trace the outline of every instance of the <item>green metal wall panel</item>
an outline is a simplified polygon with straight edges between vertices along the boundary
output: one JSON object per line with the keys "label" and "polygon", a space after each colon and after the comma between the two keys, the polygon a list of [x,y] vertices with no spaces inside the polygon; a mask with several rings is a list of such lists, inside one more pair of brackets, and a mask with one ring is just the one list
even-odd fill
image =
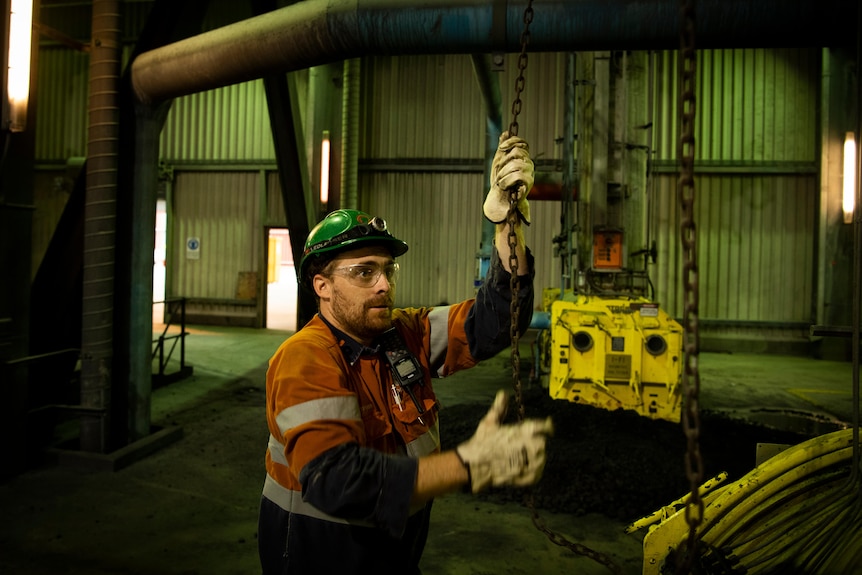
{"label": "green metal wall panel", "polygon": [[264,89],[262,80],[256,80],[178,98],[173,103],[161,135],[161,147],[160,156],[169,163],[188,162],[216,162],[224,164],[254,161],[273,161],[275,156]]}
{"label": "green metal wall panel", "polygon": [[[392,233],[409,244],[410,250],[400,259],[402,266],[396,299],[399,306],[422,306],[456,302],[475,296],[474,286],[484,219],[482,208],[486,187],[480,173],[454,174],[407,172],[375,172],[360,174],[360,189],[375,191],[362,197],[362,208],[387,220]],[[559,205],[555,202],[531,202],[533,224],[525,229],[525,239],[536,259],[536,288],[559,287],[559,260],[554,258],[550,238],[559,233]]]}
{"label": "green metal wall panel", "polygon": [[[818,188],[816,177],[791,175],[713,176],[696,177],[695,216],[697,235],[699,278],[699,315],[702,319],[789,324],[811,322],[814,259],[814,237],[817,219]],[[651,272],[660,303],[673,315],[683,317],[683,298],[682,252],[679,237],[679,209],[675,176],[663,175],[656,180],[654,235],[658,246],[658,259]]]}
{"label": "green metal wall panel", "polygon": [[[168,292],[169,297],[183,296],[193,298],[234,299],[237,295],[238,283],[243,272],[259,272],[263,246],[257,172],[188,172],[176,171],[173,189],[172,221],[168,223],[171,229],[171,245],[166,249],[170,255],[168,264],[173,271]],[[188,238],[198,238],[200,242],[198,258],[190,257],[186,244]]]}
{"label": "green metal wall panel", "polygon": [[[814,163],[817,158],[817,100],[819,91],[820,51],[815,49],[771,50],[740,49],[736,50],[704,50],[698,52],[696,96],[696,160],[718,164],[799,163]],[[655,148],[657,160],[676,160],[678,132],[677,71],[677,51],[663,51],[656,54],[655,123]]]}
{"label": "green metal wall panel", "polygon": [[39,54],[38,79],[36,105],[37,109],[35,154],[38,162],[65,163],[68,158],[85,156],[87,147],[89,76],[89,54],[61,47],[41,48]]}
{"label": "green metal wall panel", "polygon": [[[462,160],[481,160],[484,156],[487,112],[469,55],[432,55],[428,56],[390,56],[369,58],[363,61],[364,84],[362,92],[363,119],[361,157],[366,160],[382,160],[403,159],[432,160],[456,158]],[[544,160],[560,158],[561,150],[556,141],[561,135],[563,105],[564,55],[556,53],[537,53],[529,56],[525,77],[525,89],[521,95],[522,107],[518,118],[520,135],[529,141],[533,155]],[[505,69],[498,72],[501,97],[502,128],[507,129],[512,119],[511,111],[515,94],[515,81],[518,75],[517,54],[507,56]]]}
{"label": "green metal wall panel", "polygon": [[395,56],[372,58],[364,67],[366,82],[362,92],[362,107],[366,110],[361,140],[360,157],[368,159],[443,158],[480,158],[484,139],[484,115],[480,93],[473,75],[469,56]]}
{"label": "green metal wall panel", "polygon": [[[817,124],[820,66],[820,50],[706,50],[698,52],[697,99],[695,135],[695,219],[698,231],[699,309],[703,332],[721,338],[807,338],[807,325],[815,322],[812,316],[819,188],[817,177],[819,130]],[[679,134],[677,99],[677,52],[660,52],[655,55],[656,70],[654,146],[658,169],[654,182],[652,232],[658,246],[658,259],[651,272],[660,303],[677,318],[683,315],[683,283],[677,191],[677,142]]]}

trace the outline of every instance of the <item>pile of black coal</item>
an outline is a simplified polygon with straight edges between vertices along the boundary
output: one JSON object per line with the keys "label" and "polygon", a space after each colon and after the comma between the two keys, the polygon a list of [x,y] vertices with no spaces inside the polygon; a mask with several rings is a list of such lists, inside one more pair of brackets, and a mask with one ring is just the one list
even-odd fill
{"label": "pile of black coal", "polygon": [[[531,489],[495,488],[478,495],[483,500],[499,502],[523,502],[526,494],[531,494],[536,509],[579,515],[597,513],[624,521],[632,521],[649,514],[686,495],[691,487],[685,468],[687,443],[682,424],[647,418],[630,411],[611,411],[551,398],[538,385],[521,390],[525,417],[553,417],[555,431],[547,446],[548,452],[546,467],[541,481]],[[754,424],[707,411],[699,413],[700,433],[699,446],[703,463],[704,481],[722,472],[727,472],[730,479],[738,479],[755,467],[756,443],[797,444],[807,437]],[[440,414],[443,448],[450,449],[470,438],[489,405],[477,403],[443,406]],[[515,420],[514,403],[510,409],[508,421]]]}

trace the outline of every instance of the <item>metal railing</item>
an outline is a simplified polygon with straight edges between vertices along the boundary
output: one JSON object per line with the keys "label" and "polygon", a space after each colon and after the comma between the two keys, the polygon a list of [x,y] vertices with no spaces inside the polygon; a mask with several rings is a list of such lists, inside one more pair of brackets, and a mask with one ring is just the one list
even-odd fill
{"label": "metal railing", "polygon": [[[185,363],[185,337],[190,334],[186,331],[186,298],[181,297],[167,299],[161,302],[154,302],[154,304],[165,304],[165,325],[160,335],[152,341],[154,345],[152,356],[154,360],[158,357],[158,370],[153,375],[153,387],[165,385],[191,376],[193,368]],[[166,373],[167,367],[179,344],[179,369],[171,373]],[[172,326],[177,325],[178,318],[179,333],[169,333]]]}

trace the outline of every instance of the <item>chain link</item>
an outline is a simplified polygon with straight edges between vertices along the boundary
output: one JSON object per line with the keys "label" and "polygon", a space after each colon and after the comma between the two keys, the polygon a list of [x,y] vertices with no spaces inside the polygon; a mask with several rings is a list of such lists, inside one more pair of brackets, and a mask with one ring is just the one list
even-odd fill
{"label": "chain link", "polygon": [[545,534],[550,541],[559,546],[568,548],[575,553],[589,558],[598,563],[605,566],[612,572],[616,574],[621,574],[621,568],[608,556],[592,549],[582,544],[570,541],[563,536],[551,530],[546,525],[535,509],[532,494],[527,495],[527,504],[531,511],[533,524],[540,531]]}
{"label": "chain link", "polygon": [[685,397],[683,416],[683,427],[687,442],[685,468],[690,487],[690,496],[686,499],[685,518],[690,530],[684,552],[678,554],[682,562],[678,564],[677,573],[689,573],[696,553],[697,543],[697,530],[703,519],[704,505],[699,493],[699,487],[703,480],[703,463],[699,446],[700,428],[698,406],[700,385],[698,367],[699,342],[698,325],[698,274],[696,232],[694,217],[695,188],[694,177],[696,89],[695,13],[694,0],[681,0],[680,52],[678,61],[679,87],[680,135],[678,154],[681,164],[677,190],[681,210],[680,233],[683,256],[684,304],[684,361],[682,381]]}
{"label": "chain link", "polygon": [[[510,290],[511,298],[510,307],[511,321],[510,328],[512,377],[519,422],[524,419],[524,409],[520,376],[519,327],[519,284],[517,271],[519,267],[517,251],[518,240],[516,231],[520,216],[517,208],[518,200],[518,183],[509,188],[509,208],[506,220],[508,227],[508,236],[510,276]],[[515,96],[512,107],[513,118],[509,128],[509,137],[518,135],[518,124],[517,119],[522,107],[522,102],[520,97],[525,85],[525,72],[527,64],[527,47],[530,36],[529,27],[533,19],[534,13],[532,6],[532,0],[529,0],[523,17],[524,27],[521,36],[521,50],[518,63],[519,73],[515,85]]]}
{"label": "chain link", "polygon": [[[506,220],[508,228],[507,240],[509,248],[510,288],[511,296],[510,311],[511,315],[510,334],[512,344],[511,353],[512,377],[517,409],[518,421],[523,421],[525,414],[520,374],[519,331],[519,281],[518,277],[519,263],[517,252],[518,240],[516,226],[520,225],[520,216],[517,209],[518,199],[518,184],[509,188],[509,208]],[[566,547],[575,553],[589,558],[605,566],[614,573],[621,573],[621,568],[608,556],[579,543],[570,541],[560,534],[549,529],[536,510],[533,493],[529,492],[525,498],[525,502],[531,513],[533,523],[538,530],[545,534],[550,541],[559,546]],[[521,37],[521,51],[518,62],[519,72],[515,86],[515,97],[512,107],[513,118],[509,128],[509,136],[518,136],[518,124],[517,119],[522,107],[521,95],[525,84],[524,74],[527,64],[527,46],[530,37],[529,26],[533,19],[532,0],[527,5],[524,16],[524,27]]]}
{"label": "chain link", "polygon": [[525,414],[520,376],[519,328],[519,279],[518,275],[519,261],[516,249],[518,244],[516,226],[520,225],[520,217],[517,208],[517,195],[518,185],[509,189],[509,209],[507,216],[509,256],[510,278],[510,291],[511,295],[510,308],[511,320],[510,327],[512,378],[517,408],[518,421],[523,421]]}
{"label": "chain link", "polygon": [[524,27],[520,37],[521,49],[518,62],[519,74],[516,80],[515,87],[515,96],[511,110],[513,117],[509,127],[509,136],[517,136],[519,125],[517,120],[522,108],[521,93],[523,92],[525,84],[525,78],[524,74],[527,66],[528,59],[527,48],[530,38],[529,28],[534,16],[534,11],[532,7],[532,0],[529,0],[523,17]]}

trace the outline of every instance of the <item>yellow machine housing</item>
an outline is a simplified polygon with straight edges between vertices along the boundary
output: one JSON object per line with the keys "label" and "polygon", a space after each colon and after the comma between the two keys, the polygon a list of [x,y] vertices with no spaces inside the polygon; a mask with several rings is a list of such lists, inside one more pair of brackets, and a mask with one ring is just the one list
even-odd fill
{"label": "yellow machine housing", "polygon": [[656,304],[639,297],[612,298],[568,294],[573,300],[550,299],[552,294],[545,293],[544,304],[550,307],[550,340],[547,344],[546,364],[550,371],[548,385],[550,397],[594,406],[609,410],[624,409],[633,410],[646,417],[679,422],[681,410],[682,327]]}

